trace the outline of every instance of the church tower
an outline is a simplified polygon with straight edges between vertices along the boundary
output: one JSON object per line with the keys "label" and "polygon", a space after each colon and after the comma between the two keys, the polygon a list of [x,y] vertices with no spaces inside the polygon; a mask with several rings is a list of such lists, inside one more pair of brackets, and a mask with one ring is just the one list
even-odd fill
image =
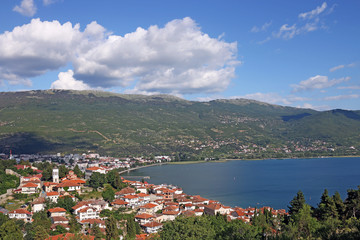
{"label": "church tower", "polygon": [[53,182],[58,183],[59,183],[59,169],[57,168],[53,168],[52,179],[53,177]]}

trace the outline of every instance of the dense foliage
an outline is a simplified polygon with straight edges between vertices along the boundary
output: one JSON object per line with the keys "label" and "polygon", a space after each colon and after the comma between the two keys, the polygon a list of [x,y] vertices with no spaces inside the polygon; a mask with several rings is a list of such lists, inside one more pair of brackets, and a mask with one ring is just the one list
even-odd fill
{"label": "dense foliage", "polygon": [[[155,96],[125,95],[91,91],[50,91],[10,92],[0,93],[0,120],[2,132],[0,139],[0,152],[9,152],[10,148],[17,153],[54,153],[58,152],[81,153],[91,149],[103,155],[121,156],[134,155],[170,155],[175,153],[179,160],[195,160],[200,158],[225,157],[239,158],[302,157],[325,155],[351,155],[359,153],[360,112],[356,111],[335,110],[323,112],[305,109],[278,106],[245,99],[227,100],[218,100],[207,102],[196,102],[165,95]],[[259,147],[256,151],[240,154],[243,146],[249,146],[250,150],[254,144]],[[286,145],[291,152],[277,151]],[[297,146],[303,149],[296,151]]]}
{"label": "dense foliage", "polygon": [[289,210],[291,214],[287,216],[280,216],[274,217],[270,211],[265,210],[260,212],[254,216],[250,225],[239,220],[227,221],[226,217],[220,215],[214,216],[205,215],[200,217],[179,217],[170,222],[166,222],[159,236],[160,239],[246,239],[360,239],[360,185],[357,190],[349,189],[346,200],[342,201],[337,191],[333,196],[329,196],[327,190],[325,190],[317,207],[311,207],[305,201],[303,193],[300,190],[290,203]]}

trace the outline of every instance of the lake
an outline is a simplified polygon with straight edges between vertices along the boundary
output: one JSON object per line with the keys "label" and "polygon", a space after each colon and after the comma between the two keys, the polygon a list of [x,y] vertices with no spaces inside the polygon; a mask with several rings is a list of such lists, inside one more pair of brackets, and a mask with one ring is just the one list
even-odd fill
{"label": "lake", "polygon": [[244,207],[253,206],[253,207],[270,206],[277,209],[283,208],[287,209],[288,204],[296,194],[298,190],[302,190],[305,196],[307,203],[313,206],[317,205],[325,188],[329,189],[329,194],[334,194],[336,190],[341,194],[342,198],[346,198],[347,189],[355,189],[360,183],[360,158],[315,158],[311,159],[296,159],[266,160],[248,161],[244,160],[221,162],[213,162],[194,164],[173,165],[169,164],[139,169],[122,176],[150,176],[149,183],[159,184],[163,183],[172,184],[181,187],[185,193],[192,195],[200,195],[206,198],[220,201],[223,205]]}

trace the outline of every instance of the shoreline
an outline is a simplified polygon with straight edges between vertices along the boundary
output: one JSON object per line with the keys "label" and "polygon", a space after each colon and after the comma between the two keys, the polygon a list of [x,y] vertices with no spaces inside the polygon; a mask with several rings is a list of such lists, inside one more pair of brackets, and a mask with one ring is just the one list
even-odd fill
{"label": "shoreline", "polygon": [[143,166],[139,166],[135,168],[132,168],[125,170],[119,172],[120,176],[125,173],[129,172],[143,168],[158,166],[165,165],[181,165],[190,164],[211,163],[224,163],[230,161],[256,161],[277,160],[281,160],[302,159],[310,159],[337,158],[360,158],[360,155],[348,156],[327,156],[299,158],[269,158],[259,159],[261,158],[255,159],[223,159],[212,161],[198,160],[200,161],[186,161],[168,162],[152,164]]}

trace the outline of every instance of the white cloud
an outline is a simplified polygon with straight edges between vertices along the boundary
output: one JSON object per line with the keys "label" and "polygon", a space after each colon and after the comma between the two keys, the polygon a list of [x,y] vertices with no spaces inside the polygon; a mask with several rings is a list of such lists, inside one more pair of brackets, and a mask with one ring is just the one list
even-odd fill
{"label": "white cloud", "polygon": [[340,89],[347,89],[356,90],[360,90],[360,86],[358,85],[359,86],[354,85],[356,86],[342,86],[337,88]]}
{"label": "white cloud", "polygon": [[319,6],[312,10],[304,13],[300,13],[299,16],[299,18],[306,19],[311,19],[316,17],[323,12],[324,12],[327,7],[327,3],[325,2],[320,6]]}
{"label": "white cloud", "polygon": [[73,73],[74,74],[72,70],[68,70],[67,72],[60,72],[58,75],[58,80],[54,81],[51,85],[51,89],[63,89],[82,90],[87,90],[91,89],[89,86],[82,81],[77,80],[73,77]]}
{"label": "white cloud", "polygon": [[135,31],[124,36],[111,35],[102,42],[85,52],[82,52],[74,62],[75,77],[82,80],[93,87],[99,86],[106,88],[116,86],[125,87],[137,80],[137,83],[132,92],[156,92],[176,94],[188,94],[200,92],[217,92],[225,90],[235,72],[237,43],[228,43],[216,38],[212,38],[202,32],[195,22],[190,17],[171,21],[162,28],[153,25],[147,29],[139,28]]}
{"label": "white cloud", "polygon": [[6,32],[0,35],[0,79],[16,82],[22,82],[31,77],[42,75],[47,71],[51,70],[55,70],[62,66],[66,65],[72,58],[78,48],[83,41],[81,34],[79,30],[79,25],[72,26],[69,22],[61,24],[57,21],[48,22],[46,21],[43,22],[39,19],[33,19],[30,23],[25,25],[16,27],[10,32]]}
{"label": "white cloud", "polygon": [[353,94],[349,95],[341,95],[326,97],[322,100],[331,101],[336,100],[351,99],[355,99],[360,97],[360,95],[356,94]]}
{"label": "white cloud", "polygon": [[[304,13],[300,13],[297,20],[291,24],[287,23],[280,26],[280,28],[276,31],[272,32],[271,36],[268,37],[264,40],[258,42],[260,45],[272,39],[281,39],[288,40],[293,38],[296,36],[304,34],[315,31],[322,28],[326,28],[323,18],[324,15],[330,14],[335,6],[326,11],[327,5],[326,1],[322,5],[310,11]],[[260,31],[260,28],[254,26],[252,30],[254,32]]]}
{"label": "white cloud", "polygon": [[241,96],[236,96],[230,97],[231,99],[242,98],[255,100],[272,104],[283,104],[288,105],[292,103],[287,99],[281,96],[277,93],[264,93],[258,92],[256,93],[248,94]]}
{"label": "white cloud", "polygon": [[28,24],[16,27],[12,31],[0,34],[0,79],[19,83],[32,77],[41,75],[50,70],[55,70],[70,63],[74,66],[74,77],[93,88],[129,87],[131,85],[135,87],[126,91],[149,93],[189,94],[202,92],[207,93],[219,92],[225,90],[235,74],[235,66],[240,63],[237,59],[237,42],[228,43],[220,38],[213,38],[202,32],[197,24],[190,17],[169,22],[164,27],[152,26],[147,29],[139,28],[134,32],[120,36],[109,33],[105,28],[95,22],[88,24],[82,33],[79,24],[73,25],[69,22],[61,24],[57,21],[48,22],[34,19]]}
{"label": "white cloud", "polygon": [[25,16],[31,17],[34,16],[37,10],[37,9],[34,3],[34,0],[22,0],[22,1],[19,7],[17,4],[13,9],[13,11],[15,11]]}
{"label": "white cloud", "polygon": [[303,105],[299,106],[296,107],[298,108],[313,109],[315,110],[322,111],[331,109],[331,107],[327,105],[325,105],[315,106],[309,103],[304,103]]}
{"label": "white cloud", "polygon": [[330,70],[328,71],[333,72],[337,70],[341,69],[345,67],[345,65],[340,65],[336,66],[330,69]]}
{"label": "white cloud", "polygon": [[252,27],[251,32],[255,33],[263,31],[265,31],[271,26],[272,22],[271,20],[270,22],[268,22],[264,23],[261,27],[253,26],[253,29]]}
{"label": "white cloud", "polygon": [[350,77],[344,77],[342,78],[329,80],[327,76],[323,76],[317,75],[313,77],[310,77],[309,79],[302,81],[298,84],[296,84],[292,85],[293,91],[293,92],[306,91],[306,90],[321,89],[331,87],[337,84],[350,80]]}
{"label": "white cloud", "polygon": [[355,61],[354,63],[352,63],[345,65],[344,64],[336,66],[328,70],[331,72],[333,72],[340,69],[347,68],[355,67],[356,65]]}
{"label": "white cloud", "polygon": [[43,5],[47,6],[52,4],[58,1],[59,0],[43,0]]}

